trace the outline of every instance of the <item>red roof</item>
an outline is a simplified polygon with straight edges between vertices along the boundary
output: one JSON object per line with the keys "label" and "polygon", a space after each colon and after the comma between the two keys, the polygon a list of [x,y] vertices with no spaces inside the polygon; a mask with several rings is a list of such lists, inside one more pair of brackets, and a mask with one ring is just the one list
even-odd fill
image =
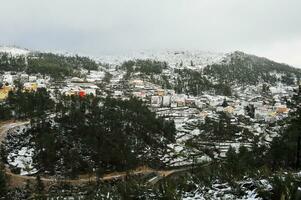
{"label": "red roof", "polygon": [[86,92],[84,91],[80,91],[79,94],[80,97],[82,97],[86,96]]}

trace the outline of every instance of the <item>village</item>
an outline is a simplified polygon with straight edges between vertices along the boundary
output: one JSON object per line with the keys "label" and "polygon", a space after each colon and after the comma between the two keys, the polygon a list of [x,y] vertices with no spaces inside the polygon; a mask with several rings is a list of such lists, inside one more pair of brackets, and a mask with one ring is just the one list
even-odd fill
{"label": "village", "polygon": [[250,86],[245,89],[239,88],[235,88],[235,96],[228,97],[217,95],[204,94],[197,96],[191,96],[184,94],[177,94],[173,89],[165,89],[160,86],[141,79],[131,79],[126,82],[123,79],[124,71],[110,70],[112,77],[109,83],[104,87],[100,88],[100,84],[105,76],[105,72],[101,71],[90,71],[84,78],[72,77],[63,81],[52,81],[51,77],[38,74],[28,74],[20,72],[6,72],[0,76],[0,101],[4,100],[8,97],[8,93],[21,85],[24,91],[35,91],[39,88],[46,88],[51,93],[57,90],[62,94],[67,96],[76,95],[82,96],[89,95],[95,96],[100,95],[105,97],[109,95],[115,98],[126,99],[132,97],[138,98],[147,103],[152,110],[156,112],[158,116],[171,117],[195,117],[201,120],[208,116],[213,117],[215,113],[224,112],[233,117],[244,116],[248,115],[247,110],[248,107],[254,109],[252,118],[256,121],[274,122],[287,116],[289,109],[286,104],[294,94],[294,87],[280,84],[277,86],[270,87],[268,93],[270,98],[261,95],[263,85]]}
{"label": "village", "polygon": [[[128,80],[124,79],[125,72],[116,68],[111,68],[106,71],[102,70],[98,71],[84,71],[84,76],[80,77],[71,77],[61,81],[53,81],[51,77],[38,74],[29,74],[18,72],[6,72],[0,76],[0,101],[4,101],[8,96],[9,92],[21,86],[23,91],[32,92],[45,87],[50,93],[53,99],[55,96],[55,92],[68,96],[76,95],[82,97],[88,95],[104,97],[110,96],[114,98],[127,99],[134,97],[140,99],[146,103],[151,111],[155,112],[157,116],[175,121],[175,126],[177,130],[177,142],[170,145],[170,153],[166,155],[166,160],[174,165],[180,165],[192,163],[191,159],[188,155],[196,151],[187,147],[186,142],[202,134],[198,127],[199,124],[204,124],[206,117],[218,121],[219,121],[219,113],[224,113],[231,119],[231,123],[248,130],[255,136],[259,136],[262,143],[267,143],[277,136],[277,121],[283,119],[288,116],[289,110],[287,103],[294,94],[294,87],[279,84],[270,88],[264,96],[262,92],[263,85],[251,86],[244,88],[235,88],[234,94],[230,97],[208,94],[205,93],[197,96],[193,96],[185,94],[177,94],[175,90],[163,88],[160,86],[145,80],[135,77]],[[220,151],[216,156],[224,156],[230,146],[237,148],[241,145],[249,146],[253,138],[246,139],[241,133],[236,133],[233,140],[215,144]],[[110,81],[104,82],[106,74],[110,74]],[[275,132],[271,132],[270,124],[275,124]],[[206,156],[201,159],[210,159]]]}

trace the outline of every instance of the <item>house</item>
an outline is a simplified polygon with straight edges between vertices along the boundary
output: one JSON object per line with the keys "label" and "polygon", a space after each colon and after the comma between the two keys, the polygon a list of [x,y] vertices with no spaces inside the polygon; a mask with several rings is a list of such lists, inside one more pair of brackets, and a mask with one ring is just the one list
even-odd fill
{"label": "house", "polygon": [[37,88],[46,88],[47,87],[46,84],[37,84]]}
{"label": "house", "polygon": [[29,80],[29,75],[27,74],[21,74],[20,76],[20,80],[22,83],[30,81]]}
{"label": "house", "polygon": [[26,84],[25,82],[23,86],[24,88],[23,89],[27,91],[33,92],[31,91],[37,91],[38,85],[37,83],[30,82],[26,82]]}
{"label": "house", "polygon": [[166,91],[167,95],[171,95],[172,96],[176,94],[175,91],[176,90],[173,90],[169,89],[168,91],[167,89],[167,93]]}
{"label": "house", "polygon": [[245,111],[243,106],[236,106],[234,110],[233,114],[238,116],[241,115],[245,115]]}
{"label": "house", "polygon": [[37,76],[29,76],[28,81],[31,82],[36,82],[37,78]]}
{"label": "house", "polygon": [[202,101],[199,99],[194,101],[196,102],[195,103],[196,107],[201,108],[205,108],[206,107],[206,103]]}
{"label": "house", "polygon": [[0,101],[5,100],[8,96],[8,92],[6,92],[1,89],[0,90]]}
{"label": "house", "polygon": [[189,98],[187,99],[185,99],[185,105],[187,106],[191,106],[195,105],[195,99]]}
{"label": "house", "polygon": [[220,106],[217,106],[216,108],[216,112],[223,112],[224,111],[224,107]]}
{"label": "house", "polygon": [[154,107],[160,107],[162,104],[162,96],[152,96],[151,99],[151,105]]}
{"label": "house", "polygon": [[234,108],[232,106],[229,106],[225,107],[223,111],[227,113],[232,114],[234,112]]}
{"label": "house", "polygon": [[36,83],[41,84],[46,84],[48,82],[44,79],[38,79],[37,78]]}
{"label": "house", "polygon": [[172,100],[170,101],[175,102],[176,102],[178,107],[182,107],[186,105],[185,103],[185,99],[188,97],[184,94],[177,94],[179,95],[172,96]]}
{"label": "house", "polygon": [[3,77],[3,81],[4,83],[8,83],[9,85],[13,85],[13,80],[14,82],[13,76],[10,74],[4,74]]}
{"label": "house", "polygon": [[276,108],[276,113],[280,114],[287,113],[288,113],[289,110],[286,105],[281,105]]}
{"label": "house", "polygon": [[92,88],[87,88],[84,90],[87,95],[91,95],[96,96],[96,89]]}
{"label": "house", "polygon": [[146,92],[142,91],[138,91],[136,92],[132,92],[133,96],[140,98],[146,98]]}
{"label": "house", "polygon": [[76,77],[72,77],[74,78],[71,78],[71,82],[76,83],[80,83],[84,82],[84,80],[80,78]]}
{"label": "house", "polygon": [[13,90],[12,89],[12,87],[10,86],[2,86],[2,88],[0,90],[0,100],[4,100],[8,97],[9,91]]}
{"label": "house", "polygon": [[87,96],[86,95],[86,92],[84,90],[80,90],[78,93],[78,96],[83,97]]}
{"label": "house", "polygon": [[171,102],[170,108],[171,107],[172,108],[176,108],[177,107],[177,103],[175,102]]}
{"label": "house", "polygon": [[115,90],[113,96],[116,97],[121,97],[123,94],[123,92],[118,90]]}
{"label": "house", "polygon": [[163,107],[169,107],[171,103],[171,96],[163,96],[163,98],[162,103]]}
{"label": "house", "polygon": [[87,75],[87,79],[86,77],[87,82],[99,82],[105,77],[105,73],[102,71],[97,71],[91,70],[89,75]]}
{"label": "house", "polygon": [[204,111],[205,112],[201,112],[200,111],[199,116],[204,119],[209,115],[208,112]]}
{"label": "house", "polygon": [[76,95],[77,91],[71,89],[71,90],[65,92],[63,93],[67,96],[72,96]]}
{"label": "house", "polygon": [[143,85],[144,81],[143,83],[143,80],[137,79],[133,79],[135,80],[131,80],[130,83],[132,85]]}
{"label": "house", "polygon": [[158,89],[155,91],[155,95],[158,96],[164,96],[165,94],[165,90],[161,89]]}

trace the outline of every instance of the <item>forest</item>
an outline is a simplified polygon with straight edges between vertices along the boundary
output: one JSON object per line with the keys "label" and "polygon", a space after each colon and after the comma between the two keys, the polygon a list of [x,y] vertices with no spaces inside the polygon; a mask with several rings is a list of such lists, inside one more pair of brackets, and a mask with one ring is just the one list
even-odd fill
{"label": "forest", "polygon": [[[292,85],[296,83],[296,80],[300,80],[301,74],[300,70],[286,65],[277,63],[264,58],[254,57],[256,56],[247,55],[241,52],[234,52],[231,57],[230,61],[219,64],[208,65],[203,71],[204,75],[211,76],[215,77],[219,82],[231,84],[248,85],[255,85],[261,82],[264,82],[273,85],[279,81],[283,83],[288,85]],[[281,77],[276,76],[275,73],[281,74]]]}
{"label": "forest", "polygon": [[48,75],[56,79],[59,79],[68,76],[76,75],[81,68],[88,70],[98,70],[98,64],[90,58],[76,55],[74,56],[66,56],[57,54],[49,53],[35,53],[33,52],[28,55],[24,56],[18,56],[14,57],[8,54],[4,53],[0,53],[0,71],[11,71],[20,72],[24,71],[27,73],[39,73],[43,75]]}
{"label": "forest", "polygon": [[[14,115],[3,115],[8,118],[19,119],[31,119],[31,126],[29,130],[23,134],[22,140],[29,138],[28,145],[36,151],[33,158],[35,167],[41,174],[58,175],[74,178],[81,174],[98,172],[100,175],[107,172],[114,171],[123,171],[146,165],[155,168],[163,168],[164,164],[160,161],[167,149],[167,144],[174,142],[175,138],[175,129],[173,121],[169,121],[159,118],[147,108],[143,102],[137,99],[121,100],[109,98],[103,99],[91,96],[87,96],[83,98],[76,96],[67,97],[63,96],[54,104],[47,92],[38,90],[36,93],[25,93],[19,94],[18,91],[10,94],[6,104],[0,111],[3,113],[14,113]],[[55,111],[56,115],[53,117],[49,116]],[[22,142],[12,141],[16,144],[23,144]]]}

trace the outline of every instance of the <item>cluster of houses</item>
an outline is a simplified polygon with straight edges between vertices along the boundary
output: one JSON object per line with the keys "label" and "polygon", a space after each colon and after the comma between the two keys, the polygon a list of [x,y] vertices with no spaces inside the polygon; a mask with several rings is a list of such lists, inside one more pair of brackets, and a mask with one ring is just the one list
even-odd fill
{"label": "cluster of houses", "polygon": [[8,96],[9,91],[11,91],[15,89],[15,85],[20,83],[23,88],[23,90],[30,91],[35,91],[39,88],[46,88],[49,83],[51,77],[39,75],[29,75],[25,73],[19,73],[5,72],[4,74],[0,75],[0,100],[5,100]]}
{"label": "cluster of houses", "polygon": [[[258,120],[272,121],[287,115],[289,111],[283,98],[290,98],[293,94],[294,88],[287,86],[280,85],[276,87],[270,87],[270,93],[273,98],[274,104],[269,103],[265,98],[260,95],[254,95],[254,91],[258,90],[259,86],[249,87],[247,91],[242,92],[238,98],[227,98],[223,96],[211,95],[190,96],[185,94],[177,94],[173,89],[164,89],[157,85],[141,79],[131,79],[126,84],[122,82],[123,74],[117,71],[111,71],[112,78],[107,87],[112,92],[112,96],[116,98],[128,98],[129,95],[139,98],[148,103],[151,108],[161,112],[159,108],[167,108],[171,110],[181,109],[184,113],[186,109],[193,108],[197,110],[192,112],[199,116],[207,116],[219,112],[224,112],[233,116],[247,115],[246,108],[251,105],[254,109],[254,118]],[[55,84],[50,82],[50,77],[39,75],[30,75],[23,73],[14,73],[6,72],[0,76],[0,100],[7,98],[9,91],[13,90],[17,80],[23,86],[24,90],[31,91],[35,91],[39,88],[53,88]],[[75,95],[81,96],[90,95],[96,96],[100,90],[98,83],[101,83],[106,74],[102,71],[89,71],[84,78],[74,77],[65,81],[57,87],[62,94],[70,96]]]}
{"label": "cluster of houses", "polygon": [[81,96],[91,95],[96,96],[97,92],[97,91],[99,88],[98,86],[92,83],[84,82],[86,81],[81,82],[75,81],[75,82],[71,80],[70,82],[67,82],[65,86],[60,89],[61,93],[68,96],[76,95]]}
{"label": "cluster of houses", "polygon": [[106,74],[102,71],[96,71],[92,70],[87,73],[85,78],[73,77],[70,79],[65,81],[64,83],[59,89],[61,93],[68,96],[77,95],[82,97],[87,95],[91,95],[96,96],[97,92],[100,88],[96,85],[100,83],[101,83],[105,75]]}
{"label": "cluster of houses", "polygon": [[84,79],[78,78],[79,77],[74,77],[63,82],[63,84],[54,82],[52,82],[49,76],[35,75],[29,75],[23,72],[22,73],[10,72],[6,72],[0,76],[0,101],[4,100],[8,97],[8,93],[16,88],[17,84],[21,84],[24,91],[32,92],[37,91],[38,88],[57,89],[63,94],[68,96],[73,95],[85,96],[86,95],[92,95],[96,96],[99,88],[96,84],[101,82],[105,75],[103,71],[90,71]]}
{"label": "cluster of houses", "polygon": [[[189,96],[185,94],[178,94],[173,90],[163,89],[159,86],[140,79],[134,79],[129,81],[129,86],[130,86],[132,95],[141,99],[149,103],[150,107],[154,108],[162,112],[160,108],[178,109],[181,108],[195,108],[199,110],[198,116],[207,116],[213,113],[224,112],[231,116],[238,116],[242,115],[247,116],[246,107],[251,106],[254,108],[254,114],[253,118],[257,120],[272,121],[283,118],[288,114],[289,110],[286,105],[286,101],[282,100],[286,97],[290,98],[293,94],[293,88],[288,86],[281,85],[277,87],[271,87],[270,92],[274,102],[271,103],[263,97],[259,95],[257,96],[253,93],[249,95],[246,93],[245,95],[238,98],[230,98],[222,96],[214,95]],[[123,92],[117,90],[118,95],[122,96]],[[166,109],[164,112],[167,113]]]}

